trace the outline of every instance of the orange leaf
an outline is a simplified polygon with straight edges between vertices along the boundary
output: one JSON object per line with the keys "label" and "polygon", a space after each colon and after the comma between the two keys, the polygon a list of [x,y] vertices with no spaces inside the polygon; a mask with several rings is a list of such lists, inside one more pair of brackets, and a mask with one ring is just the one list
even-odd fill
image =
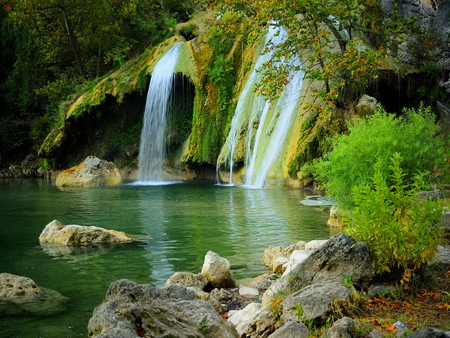
{"label": "orange leaf", "polygon": [[396,327],[392,324],[386,324],[386,330],[389,331],[395,331],[396,329]]}

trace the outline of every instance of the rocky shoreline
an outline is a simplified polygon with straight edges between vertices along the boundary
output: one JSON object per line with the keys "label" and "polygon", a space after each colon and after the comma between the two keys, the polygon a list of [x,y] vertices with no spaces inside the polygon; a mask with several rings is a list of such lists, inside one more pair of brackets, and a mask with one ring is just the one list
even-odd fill
{"label": "rocky shoreline", "polygon": [[[252,279],[236,281],[229,262],[217,253],[210,251],[206,253],[201,273],[176,272],[167,281],[164,287],[156,288],[149,284],[139,284],[127,279],[118,280],[110,285],[104,301],[96,307],[88,325],[89,337],[109,338],[146,337],[242,337],[248,338],[307,337],[311,335],[313,326],[327,327],[320,337],[353,337],[359,323],[336,312],[337,307],[354,306],[361,294],[385,294],[391,291],[391,286],[380,284],[370,286],[374,281],[369,246],[341,232],[327,240],[302,241],[286,246],[270,246],[263,252],[263,263],[269,272]],[[0,313],[7,316],[10,310],[12,315],[52,315],[63,311],[69,300],[55,291],[39,287],[29,278],[3,273],[0,277]],[[99,228],[74,225],[64,226],[55,220],[45,227],[39,239],[42,247],[49,244],[67,247],[80,247],[111,242],[132,242],[131,238],[122,233]],[[446,272],[450,267],[450,249],[439,246],[439,251],[432,265],[438,265]],[[415,332],[409,337],[450,337],[450,333],[429,328]],[[364,336],[368,337],[382,337],[382,333],[374,328]],[[396,336],[404,336],[407,326],[399,326]]]}

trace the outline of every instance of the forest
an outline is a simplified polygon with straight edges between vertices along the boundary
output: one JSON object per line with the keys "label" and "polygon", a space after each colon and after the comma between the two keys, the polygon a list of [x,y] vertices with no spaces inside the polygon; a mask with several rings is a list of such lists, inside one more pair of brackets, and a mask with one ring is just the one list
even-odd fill
{"label": "forest", "polygon": [[5,166],[19,162],[31,152],[37,153],[39,146],[49,131],[62,101],[66,101],[89,83],[103,77],[146,49],[159,43],[169,36],[177,23],[187,21],[197,7],[193,1],[169,0],[100,0],[54,0],[50,1],[36,0],[1,0],[0,5],[0,22],[1,26],[0,49],[0,105],[1,109],[0,122],[0,165]]}

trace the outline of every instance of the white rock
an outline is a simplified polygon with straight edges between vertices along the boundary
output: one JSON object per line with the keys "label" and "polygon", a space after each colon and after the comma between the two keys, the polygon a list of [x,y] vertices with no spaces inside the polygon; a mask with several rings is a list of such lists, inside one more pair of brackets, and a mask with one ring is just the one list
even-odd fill
{"label": "white rock", "polygon": [[249,321],[255,316],[258,314],[262,307],[262,303],[249,303],[244,309],[237,311],[230,311],[228,321],[230,322],[237,328],[239,325]]}
{"label": "white rock", "polygon": [[294,250],[289,260],[285,265],[285,270],[283,274],[283,276],[287,275],[299,264],[306,260],[314,251],[312,250],[308,250],[304,249],[306,250]]}
{"label": "white rock", "polygon": [[259,295],[259,291],[255,288],[249,287],[242,284],[240,284],[239,287],[239,293],[241,296],[252,297],[257,296]]}
{"label": "white rock", "polygon": [[305,245],[305,249],[308,250],[317,250],[323,247],[328,240],[312,240]]}

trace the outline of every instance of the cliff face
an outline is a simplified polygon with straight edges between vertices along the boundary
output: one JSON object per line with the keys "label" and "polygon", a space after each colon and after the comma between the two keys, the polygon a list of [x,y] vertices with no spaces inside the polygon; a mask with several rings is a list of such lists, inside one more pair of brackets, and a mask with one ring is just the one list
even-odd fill
{"label": "cliff face", "polygon": [[[173,110],[167,132],[170,142],[171,152],[166,164],[183,170],[173,172],[186,178],[212,176],[218,164],[221,180],[236,183],[247,183],[250,171],[255,177],[262,174],[269,185],[301,187],[308,182],[300,171],[301,166],[329,150],[328,137],[343,130],[346,121],[359,111],[355,104],[336,114],[341,118],[324,121],[306,108],[313,98],[311,94],[317,83],[303,79],[303,74],[298,74],[299,82],[292,81],[291,96],[268,102],[257,96],[249,83],[259,76],[256,71],[264,41],[253,39],[247,19],[235,14],[212,19],[220,23],[213,26],[205,25],[203,20],[212,18],[211,14],[201,13],[199,17],[178,27],[173,37],[126,64],[115,72],[94,84],[71,102],[61,107],[64,115],[40,147],[40,156],[54,158],[60,167],[64,168],[79,162],[88,155],[94,155],[116,163],[120,167],[136,168],[147,88],[153,68],[160,58],[177,42],[183,41],[175,72],[175,88],[172,97]],[[419,70],[400,72],[398,66],[384,71],[369,93],[387,105],[398,106],[398,100],[392,100],[392,90],[405,102],[411,101],[415,94],[414,89],[424,85],[417,79],[424,78]],[[439,86],[437,79],[428,77],[429,87]],[[272,158],[269,168],[261,169],[270,154]],[[233,27],[233,35],[226,34],[226,27]],[[293,113],[285,118],[288,104]]]}

